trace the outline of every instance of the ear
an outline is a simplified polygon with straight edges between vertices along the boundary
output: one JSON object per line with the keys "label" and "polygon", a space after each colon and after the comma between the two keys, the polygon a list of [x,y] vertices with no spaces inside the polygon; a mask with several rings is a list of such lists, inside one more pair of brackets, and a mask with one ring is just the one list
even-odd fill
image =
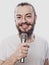
{"label": "ear", "polygon": [[36,14],[34,21],[35,19],[35,22],[36,24],[37,16]]}

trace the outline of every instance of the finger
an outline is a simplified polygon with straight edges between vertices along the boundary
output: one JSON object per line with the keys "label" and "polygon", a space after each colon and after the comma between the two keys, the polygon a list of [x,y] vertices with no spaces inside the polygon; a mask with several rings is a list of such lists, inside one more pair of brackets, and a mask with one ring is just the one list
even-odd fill
{"label": "finger", "polygon": [[22,51],[23,54],[28,54],[28,51]]}
{"label": "finger", "polygon": [[27,51],[28,51],[28,47],[23,47],[20,49]]}
{"label": "finger", "polygon": [[29,48],[30,47],[29,44],[25,43],[21,45],[24,47],[28,47]]}

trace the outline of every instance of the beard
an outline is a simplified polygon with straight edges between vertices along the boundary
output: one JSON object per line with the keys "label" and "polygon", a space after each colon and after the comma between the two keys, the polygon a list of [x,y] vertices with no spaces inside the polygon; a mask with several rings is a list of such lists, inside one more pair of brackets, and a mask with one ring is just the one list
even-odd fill
{"label": "beard", "polygon": [[[28,37],[28,38],[31,37],[32,33],[33,34],[34,27],[35,25],[35,21],[34,19],[34,23],[30,24],[32,23],[27,23],[27,22],[19,24],[18,26],[16,25],[17,28],[20,36],[22,33],[26,33]],[[18,27],[20,26],[24,25],[22,24],[31,25],[31,29],[30,29],[27,31],[23,31]]]}

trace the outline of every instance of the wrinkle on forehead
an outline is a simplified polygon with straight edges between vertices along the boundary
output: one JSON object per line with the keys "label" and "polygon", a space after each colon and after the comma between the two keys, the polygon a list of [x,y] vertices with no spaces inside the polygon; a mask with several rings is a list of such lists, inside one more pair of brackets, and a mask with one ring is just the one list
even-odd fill
{"label": "wrinkle on forehead", "polygon": [[33,13],[34,14],[32,7],[27,5],[28,6],[20,6],[15,9],[15,14],[20,14],[25,15],[23,14],[31,13],[32,14]]}

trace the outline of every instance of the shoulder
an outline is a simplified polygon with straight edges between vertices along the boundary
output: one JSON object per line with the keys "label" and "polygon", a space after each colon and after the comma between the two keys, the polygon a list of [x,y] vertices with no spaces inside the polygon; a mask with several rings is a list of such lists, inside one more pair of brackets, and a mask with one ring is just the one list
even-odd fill
{"label": "shoulder", "polygon": [[35,38],[37,41],[45,44],[48,44],[47,40],[44,38],[36,35]]}

